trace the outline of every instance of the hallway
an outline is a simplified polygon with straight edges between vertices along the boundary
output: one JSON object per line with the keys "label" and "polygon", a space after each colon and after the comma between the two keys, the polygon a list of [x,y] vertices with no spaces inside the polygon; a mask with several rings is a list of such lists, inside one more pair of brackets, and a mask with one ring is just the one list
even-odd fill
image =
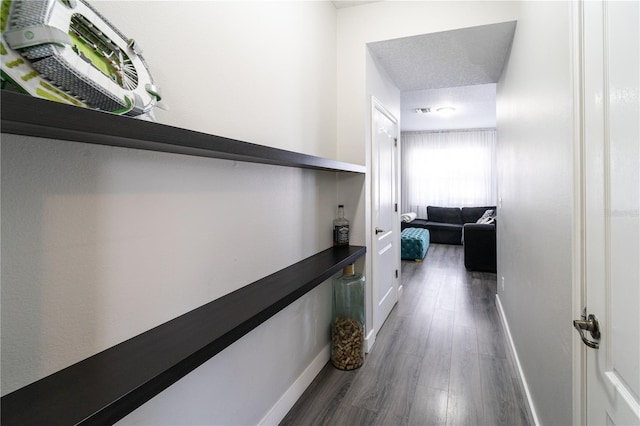
{"label": "hallway", "polygon": [[283,420],[281,425],[527,425],[533,424],[495,304],[496,274],[467,272],[463,265],[463,246],[432,244],[423,263],[402,260],[403,293],[377,337],[373,351],[359,370],[349,372],[339,371],[328,363]]}

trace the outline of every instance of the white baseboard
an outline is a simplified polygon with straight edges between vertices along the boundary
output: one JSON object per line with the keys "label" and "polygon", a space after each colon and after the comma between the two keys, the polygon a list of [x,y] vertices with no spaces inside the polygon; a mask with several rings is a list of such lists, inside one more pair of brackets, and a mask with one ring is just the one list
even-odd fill
{"label": "white baseboard", "polygon": [[257,425],[264,426],[278,425],[283,419],[296,402],[330,359],[330,344],[327,344],[310,364],[261,420]]}
{"label": "white baseboard", "polygon": [[523,385],[527,400],[533,419],[535,425],[539,426],[540,424],[531,395],[518,355],[515,346],[510,330],[507,319],[498,294],[496,294],[496,304],[498,309],[499,315],[505,330],[509,345],[512,351],[515,361],[520,379]]}
{"label": "white baseboard", "polygon": [[376,333],[375,335],[375,330],[370,330],[365,339],[365,351],[366,353],[370,353],[375,341]]}

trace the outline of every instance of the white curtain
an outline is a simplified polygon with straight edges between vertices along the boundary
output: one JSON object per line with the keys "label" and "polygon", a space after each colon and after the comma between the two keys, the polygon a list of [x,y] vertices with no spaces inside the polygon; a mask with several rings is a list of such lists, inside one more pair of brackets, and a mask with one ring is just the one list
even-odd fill
{"label": "white curtain", "polygon": [[435,132],[402,132],[401,137],[402,148],[401,171],[402,199],[402,213],[415,212],[419,218],[426,218],[426,207],[430,205],[448,207],[483,206],[496,205],[496,182],[495,159],[496,135],[495,129],[483,130]]}

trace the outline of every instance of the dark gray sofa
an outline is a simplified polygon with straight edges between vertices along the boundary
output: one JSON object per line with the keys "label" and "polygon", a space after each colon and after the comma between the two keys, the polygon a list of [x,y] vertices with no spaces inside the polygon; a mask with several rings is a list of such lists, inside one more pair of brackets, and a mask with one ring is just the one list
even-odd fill
{"label": "dark gray sofa", "polygon": [[401,222],[401,229],[410,228],[425,228],[430,230],[430,241],[434,243],[462,245],[463,225],[470,223],[475,224],[478,219],[484,214],[486,210],[496,210],[496,206],[474,207],[447,207],[427,206],[427,218],[423,219],[417,218],[410,222]]}
{"label": "dark gray sofa", "polygon": [[490,224],[480,224],[475,222],[488,210],[496,211],[496,206],[472,207],[459,208],[427,206],[427,219],[415,219],[410,222],[401,222],[401,229],[410,228],[425,228],[429,230],[431,243],[464,245],[464,261],[466,269],[474,271],[496,272],[496,229],[495,222]]}

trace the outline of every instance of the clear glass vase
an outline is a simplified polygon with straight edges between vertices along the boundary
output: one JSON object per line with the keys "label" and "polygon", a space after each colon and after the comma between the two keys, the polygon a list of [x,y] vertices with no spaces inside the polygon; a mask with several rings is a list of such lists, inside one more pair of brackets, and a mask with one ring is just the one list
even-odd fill
{"label": "clear glass vase", "polygon": [[333,284],[333,311],[331,331],[331,362],[337,368],[343,370],[351,370],[361,367],[364,361],[364,337],[365,314],[364,303],[365,279],[362,275],[355,273],[353,264],[344,268],[341,276],[334,279]]}

